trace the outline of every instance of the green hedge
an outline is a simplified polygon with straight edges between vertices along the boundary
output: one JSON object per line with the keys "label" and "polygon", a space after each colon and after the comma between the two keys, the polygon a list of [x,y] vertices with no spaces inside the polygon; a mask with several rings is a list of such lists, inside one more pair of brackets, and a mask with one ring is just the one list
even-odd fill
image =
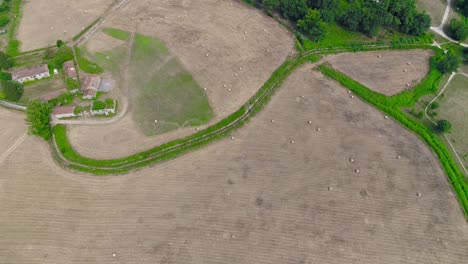
{"label": "green hedge", "polygon": [[404,114],[399,107],[406,106],[410,102],[414,102],[415,96],[433,91],[433,86],[437,87],[442,75],[434,73],[431,69],[431,74],[424,80],[420,88],[414,89],[413,94],[409,90],[407,93],[388,98],[371,90],[341,73],[325,65],[321,65],[319,68],[325,75],[337,81],[342,85],[350,90],[358,96],[400,122],[404,126],[415,133],[425,142],[431,147],[438,157],[443,167],[446,172],[451,183],[464,210],[465,216],[468,217],[468,185],[466,180],[454,161],[450,153],[446,147],[432,131],[422,124]]}

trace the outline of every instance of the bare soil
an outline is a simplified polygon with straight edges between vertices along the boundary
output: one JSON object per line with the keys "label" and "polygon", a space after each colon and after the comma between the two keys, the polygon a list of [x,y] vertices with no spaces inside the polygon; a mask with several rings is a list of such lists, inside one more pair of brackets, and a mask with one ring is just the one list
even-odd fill
{"label": "bare soil", "polygon": [[65,41],[70,40],[99,17],[114,0],[69,0],[65,1],[61,0],[35,0],[31,1],[24,1],[22,9],[22,18],[18,29],[17,36],[21,43],[21,51],[27,51],[54,45],[59,38]]}
{"label": "bare soil", "polygon": [[427,74],[429,70],[429,62],[433,52],[426,50],[403,50],[401,51],[380,51],[349,53],[344,53],[328,56],[328,60],[334,68],[371,89],[377,92],[390,96],[398,93],[406,89],[410,89],[419,83]]}
{"label": "bare soil", "polygon": [[0,256],[4,263],[209,263],[346,263],[352,264],[437,263],[457,264],[467,258],[468,226],[445,176],[433,154],[417,137],[357,98],[351,98],[345,89],[306,66],[292,75],[263,111],[246,126],[233,134],[234,140],[226,139],[168,162],[120,176],[98,177],[63,171],[52,162],[46,143],[29,137],[0,167]]}

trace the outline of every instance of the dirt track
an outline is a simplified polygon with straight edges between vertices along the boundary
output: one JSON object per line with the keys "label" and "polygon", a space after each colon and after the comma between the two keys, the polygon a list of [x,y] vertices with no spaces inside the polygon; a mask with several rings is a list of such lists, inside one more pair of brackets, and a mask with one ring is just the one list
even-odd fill
{"label": "dirt track", "polygon": [[1,166],[0,222],[4,223],[1,227],[0,254],[6,263],[188,263],[383,263],[459,263],[468,256],[464,246],[468,243],[468,227],[445,177],[433,155],[415,136],[356,98],[351,99],[344,88],[305,67],[293,74],[263,111],[244,128],[234,133],[234,140],[227,139],[169,162],[118,177],[96,177],[64,172],[53,163],[45,143],[29,137]]}

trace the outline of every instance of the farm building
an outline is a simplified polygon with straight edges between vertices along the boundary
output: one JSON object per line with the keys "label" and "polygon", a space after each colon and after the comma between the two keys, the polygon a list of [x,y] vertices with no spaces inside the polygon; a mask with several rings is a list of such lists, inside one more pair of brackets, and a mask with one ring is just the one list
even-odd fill
{"label": "farm building", "polygon": [[22,83],[29,81],[38,80],[44,78],[50,77],[50,73],[47,64],[42,65],[34,68],[30,68],[16,71],[12,72],[12,80]]}
{"label": "farm building", "polygon": [[52,113],[55,117],[60,119],[61,118],[74,117],[75,115],[75,106],[59,106],[54,108]]}
{"label": "farm building", "polygon": [[68,61],[63,64],[63,69],[67,77],[74,79],[72,80],[77,80],[77,74],[74,63],[71,59],[71,61]]}
{"label": "farm building", "polygon": [[40,99],[44,101],[49,101],[56,98],[60,96],[68,90],[64,89],[60,89],[62,90],[55,91],[45,95],[41,96]]}
{"label": "farm building", "polygon": [[91,75],[85,78],[81,87],[81,91],[83,92],[83,99],[92,99],[96,97],[98,89],[100,85],[101,81],[101,76]]}

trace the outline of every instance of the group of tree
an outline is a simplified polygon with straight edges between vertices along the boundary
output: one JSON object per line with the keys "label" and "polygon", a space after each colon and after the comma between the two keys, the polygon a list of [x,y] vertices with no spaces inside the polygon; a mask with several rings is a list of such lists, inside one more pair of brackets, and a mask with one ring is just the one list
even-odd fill
{"label": "group of tree", "polygon": [[456,18],[452,19],[449,25],[448,32],[449,35],[454,39],[460,41],[464,41],[465,39],[468,35],[468,21],[466,18],[459,20],[461,19],[454,19]]}
{"label": "group of tree", "polygon": [[52,110],[53,105],[51,103],[40,101],[32,101],[27,105],[26,116],[26,121],[29,125],[28,129],[30,134],[38,136],[43,138],[48,141],[52,135],[50,124],[50,117]]}
{"label": "group of tree", "polygon": [[449,49],[444,53],[437,55],[432,58],[432,62],[439,71],[443,73],[447,73],[451,72],[456,71],[459,66],[461,62],[460,58],[456,53]]}
{"label": "group of tree", "polygon": [[4,99],[11,101],[17,101],[22,97],[24,90],[23,86],[22,84],[15,81],[7,80],[0,80],[0,90],[2,91],[3,95],[5,98]]}
{"label": "group of tree", "polygon": [[461,13],[466,17],[468,17],[468,0],[457,0],[456,3],[457,7],[460,12]]}
{"label": "group of tree", "polygon": [[374,36],[384,29],[391,31],[396,31],[417,36],[423,35],[429,28],[431,23],[431,19],[426,13],[417,11],[415,5],[415,0],[257,0],[256,4],[262,5],[269,12],[276,11],[285,18],[297,24],[298,29],[309,35],[313,40],[320,40],[325,35],[326,27],[324,22],[329,23],[336,22],[349,30],[363,33],[369,36]]}

